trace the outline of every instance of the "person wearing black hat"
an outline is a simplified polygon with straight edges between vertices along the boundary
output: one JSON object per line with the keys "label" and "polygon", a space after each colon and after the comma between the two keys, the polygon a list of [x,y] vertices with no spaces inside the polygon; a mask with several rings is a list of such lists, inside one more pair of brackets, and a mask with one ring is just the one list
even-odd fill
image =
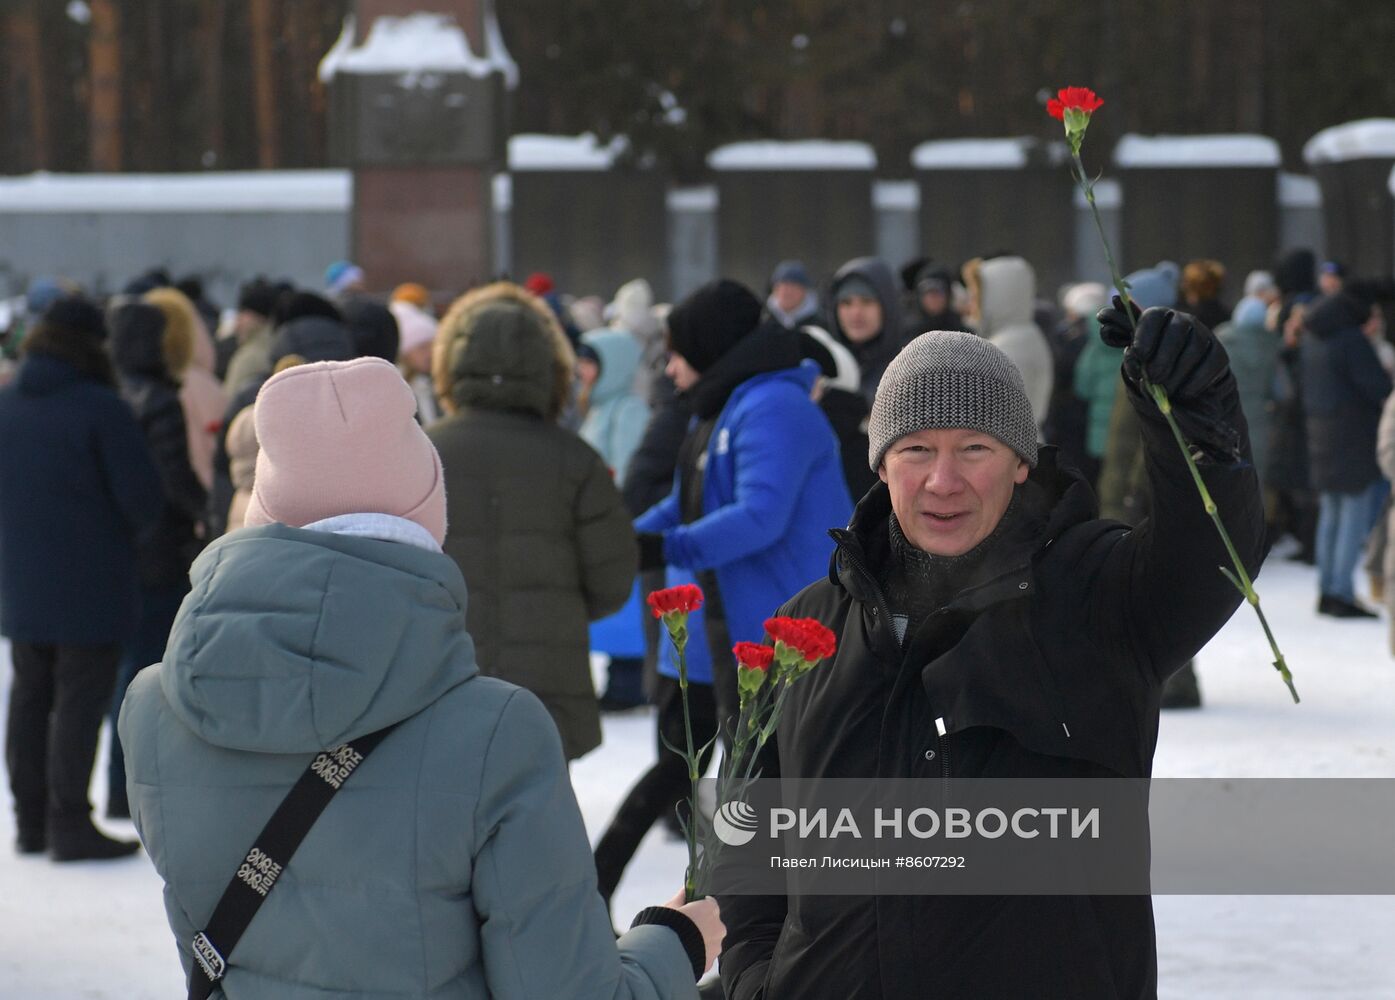
{"label": "person wearing black hat", "polygon": [[962,317],[952,306],[952,293],[955,276],[946,266],[927,261],[917,273],[911,290],[914,298],[913,306],[908,312],[904,330],[907,341],[927,331],[965,331],[967,328]]}
{"label": "person wearing black hat", "polygon": [[[702,619],[707,641],[690,643],[687,652],[689,676],[715,685],[719,719],[725,719],[736,711],[735,670],[729,651],[734,641],[761,641],[764,621],[774,604],[824,571],[831,548],[826,529],[846,523],[852,507],[834,430],[811,397],[819,372],[814,364],[803,365],[798,337],[772,323],[760,324],[761,304],[744,285],[723,278],[700,288],[672,310],[667,319],[670,357],[666,372],[690,402],[695,417],[679,453],[675,490],[634,522],[641,542],[641,569],[666,566],[669,586],[697,582],[708,596]],[[661,676],[678,676],[666,649],[658,665]]]}
{"label": "person wearing black hat", "polygon": [[27,336],[15,382],[0,391],[0,591],[0,633],[9,638],[14,671],[6,727],[6,760],[17,819],[17,851],[62,861],[115,858],[135,852],[137,843],[108,839],[91,822],[88,791],[101,721],[110,704],[122,645],[133,635],[139,613],[136,539],[157,522],[164,503],[160,478],[135,415],[117,394],[112,366],[105,349],[106,329],[100,309],[78,296],[55,300]]}
{"label": "person wearing black hat", "polygon": [[272,316],[277,300],[277,287],[259,276],[240,287],[232,334],[238,346],[229,363],[224,378],[223,388],[230,398],[247,383],[268,377],[271,371],[269,354],[272,331]]}
{"label": "person wearing black hat", "polygon": [[[664,566],[667,586],[696,583],[704,589],[705,605],[689,617],[686,667],[695,706],[695,737],[704,742],[717,731],[728,737],[737,711],[736,670],[731,648],[736,641],[762,641],[765,620],[780,602],[826,572],[833,546],[827,530],[847,523],[852,509],[833,428],[810,396],[820,372],[814,363],[803,364],[797,336],[773,323],[760,324],[761,303],[748,288],[724,278],[701,287],[673,309],[667,319],[670,359],[666,372],[691,403],[694,419],[680,449],[674,490],[633,522],[641,543],[641,571]],[[635,849],[656,818],[671,813],[687,791],[687,771],[681,759],[660,747],[656,764],[632,789],[595,850],[601,893],[608,898]],[[656,702],[660,735],[683,734],[683,715],[671,645],[661,646]]]}

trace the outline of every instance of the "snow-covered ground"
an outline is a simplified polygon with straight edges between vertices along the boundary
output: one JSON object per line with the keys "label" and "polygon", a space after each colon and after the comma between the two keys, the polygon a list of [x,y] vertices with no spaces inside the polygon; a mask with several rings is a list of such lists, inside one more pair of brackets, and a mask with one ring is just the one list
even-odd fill
{"label": "snow-covered ground", "polygon": [[[1385,622],[1339,621],[1315,616],[1316,583],[1313,569],[1273,557],[1258,585],[1305,702],[1295,707],[1268,663],[1266,646],[1252,614],[1243,608],[1197,660],[1207,707],[1198,712],[1165,712],[1155,768],[1159,777],[1395,777],[1395,662],[1388,650]],[[1395,897],[1160,896],[1155,900],[1162,998],[1395,998]],[[183,996],[177,957],[165,923],[157,878],[143,855],[119,863],[63,865],[12,854],[13,820],[6,788],[0,801],[0,1000],[67,1000],[74,997],[137,1000]],[[606,718],[604,746],[573,767],[575,788],[593,838],[598,835],[631,781],[653,758],[653,721],[643,712]],[[642,907],[669,898],[680,884],[683,859],[682,847],[655,830],[644,844],[614,899],[617,924]],[[0,702],[6,701],[10,671],[0,669]],[[130,824],[104,823],[113,832],[132,835]],[[8,662],[8,650],[0,643],[0,662]]]}

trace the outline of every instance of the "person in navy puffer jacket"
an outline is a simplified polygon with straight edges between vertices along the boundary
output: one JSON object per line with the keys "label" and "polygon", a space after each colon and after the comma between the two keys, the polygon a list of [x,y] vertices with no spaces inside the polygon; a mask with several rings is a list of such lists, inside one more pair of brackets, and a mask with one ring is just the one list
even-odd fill
{"label": "person in navy puffer jacket", "polygon": [[110,704],[122,645],[133,636],[139,612],[136,548],[138,536],[158,522],[163,506],[162,485],[137,419],[117,394],[112,366],[104,347],[106,328],[97,306],[71,295],[54,302],[27,336],[15,382],[0,392],[0,598],[0,633],[10,638],[14,672],[6,728],[6,762],[15,803],[19,853],[49,853],[57,861],[110,858],[132,853],[138,844],[110,840],[92,825],[88,789],[101,721]]}

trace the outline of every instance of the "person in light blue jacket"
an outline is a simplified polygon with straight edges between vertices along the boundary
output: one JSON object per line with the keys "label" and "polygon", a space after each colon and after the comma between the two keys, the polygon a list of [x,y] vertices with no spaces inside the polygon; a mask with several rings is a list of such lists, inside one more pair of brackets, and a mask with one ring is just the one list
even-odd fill
{"label": "person in light blue jacket", "polygon": [[617,483],[623,481],[630,459],[643,437],[650,415],[648,404],[635,391],[642,349],[637,337],[624,330],[604,328],[587,332],[582,337],[582,343],[592,348],[599,359],[598,370],[590,390],[588,407],[578,434],[602,456]]}
{"label": "person in light blue jacket", "polygon": [[[668,319],[671,358],[666,372],[691,401],[694,416],[679,456],[673,492],[634,521],[641,543],[641,569],[665,565],[668,586],[696,582],[705,592],[705,606],[690,618],[686,659],[695,718],[694,737],[701,745],[717,732],[727,737],[737,711],[736,671],[730,647],[737,641],[763,641],[765,620],[793,595],[827,573],[834,546],[828,530],[846,525],[853,512],[835,432],[811,395],[820,370],[814,361],[803,362],[797,335],[772,323],[760,324],[761,302],[739,283],[721,279],[700,288],[671,312]],[[595,850],[602,893],[612,890],[649,826],[682,799],[687,778],[684,761],[660,747],[658,762],[633,788]],[[660,685],[656,698],[660,734],[671,741],[684,732],[672,646],[664,641],[659,665]]]}
{"label": "person in light blue jacket", "polygon": [[723,931],[712,900],[648,908],[617,942],[605,913],[556,727],[540,701],[526,689],[480,674],[465,620],[466,586],[457,564],[442,552],[446,512],[441,460],[415,420],[416,398],[389,362],[369,358],[300,366],[271,378],[259,395],[255,417],[261,451],[246,527],[215,542],[199,557],[162,662],[139,673],[119,717],[133,820],[165,885],[165,907],[186,974],[193,964],[190,945],[267,820],[319,752],[394,726],[333,799],[281,873],[229,960],[221,995],[238,999],[425,998],[456,1000],[495,998],[696,998],[695,980],[714,959]]}

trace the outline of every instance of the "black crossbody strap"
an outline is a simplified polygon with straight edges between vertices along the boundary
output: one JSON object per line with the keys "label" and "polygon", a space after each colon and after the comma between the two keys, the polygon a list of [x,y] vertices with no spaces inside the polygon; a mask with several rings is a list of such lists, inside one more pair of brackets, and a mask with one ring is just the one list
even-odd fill
{"label": "black crossbody strap", "polygon": [[292,857],[332,798],[378,744],[396,726],[391,726],[319,753],[279,805],[236,870],[203,931],[195,935],[191,944],[194,960],[188,984],[188,1000],[207,1000],[226,973],[229,957]]}

